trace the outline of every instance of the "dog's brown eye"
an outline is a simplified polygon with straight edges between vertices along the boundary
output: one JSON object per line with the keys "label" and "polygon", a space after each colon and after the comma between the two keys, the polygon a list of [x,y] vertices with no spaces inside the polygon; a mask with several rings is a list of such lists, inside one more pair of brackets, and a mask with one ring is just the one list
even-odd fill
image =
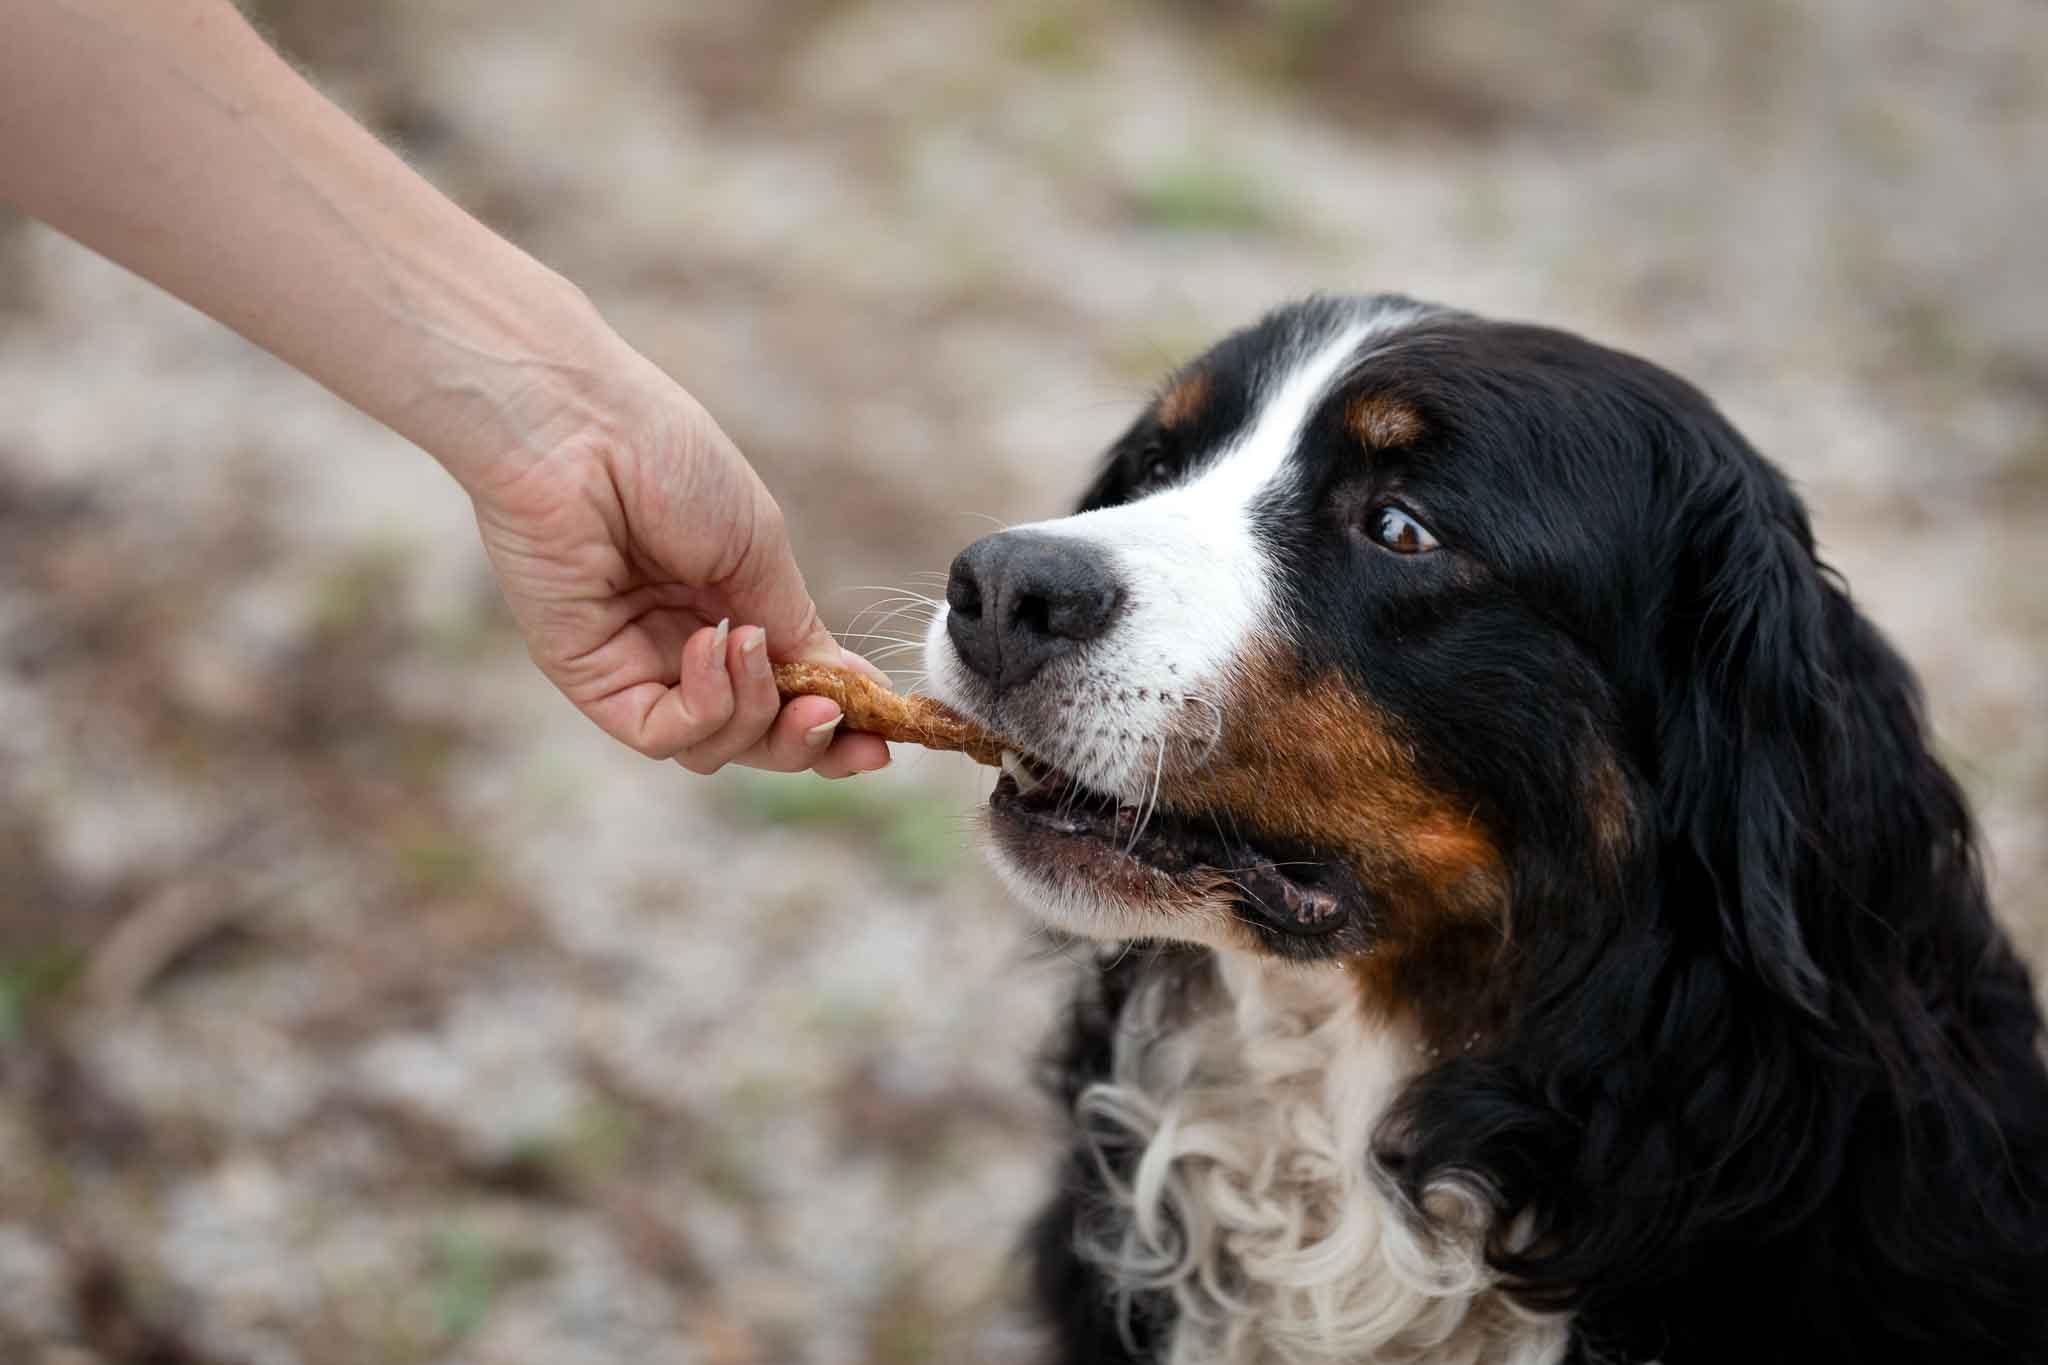
{"label": "dog's brown eye", "polygon": [[1410,514],[1397,506],[1385,505],[1374,510],[1369,517],[1370,534],[1377,543],[1394,552],[1404,554],[1419,554],[1439,549],[1439,543],[1432,533]]}

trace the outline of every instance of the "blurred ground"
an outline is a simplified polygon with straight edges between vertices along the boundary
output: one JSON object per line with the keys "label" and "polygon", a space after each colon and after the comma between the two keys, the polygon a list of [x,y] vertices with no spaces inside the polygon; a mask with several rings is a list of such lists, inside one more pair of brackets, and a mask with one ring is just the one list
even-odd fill
{"label": "blurred ground", "polygon": [[[201,1364],[1018,1361],[1030,1345],[1001,1312],[1010,1238],[1036,1197],[1049,1125],[1024,1080],[1064,968],[1000,902],[967,845],[983,781],[958,758],[903,754],[891,775],[857,783],[680,775],[605,744],[529,669],[496,604],[461,497],[424,458],[197,316],[46,232],[0,220],[0,1361]],[[1924,674],[1937,727],[1987,826],[2002,909],[2037,961],[2048,961],[2048,593],[2048,9],[2006,0],[1952,12],[1892,0],[1628,7],[1231,0],[977,5],[735,0],[700,5],[262,1],[258,15],[315,76],[464,202],[573,278],[717,413],[783,499],[814,587],[839,625],[1001,519],[1054,513],[1163,368],[1279,299],[1312,288],[1385,288],[1568,326],[1649,354],[1701,383],[1805,486],[1830,556]]]}

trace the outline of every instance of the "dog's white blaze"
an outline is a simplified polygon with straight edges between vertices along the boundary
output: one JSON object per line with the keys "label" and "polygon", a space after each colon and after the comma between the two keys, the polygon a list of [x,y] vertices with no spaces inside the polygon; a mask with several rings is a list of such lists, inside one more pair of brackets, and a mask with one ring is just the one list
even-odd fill
{"label": "dog's white blaze", "polygon": [[[1160,746],[1190,704],[1213,702],[1256,635],[1285,625],[1274,585],[1275,570],[1252,525],[1254,509],[1283,473],[1310,417],[1370,341],[1416,320],[1426,310],[1390,304],[1351,313],[1320,334],[1300,338],[1281,372],[1268,377],[1247,423],[1195,478],[1132,503],[1015,528],[1090,541],[1108,551],[1126,593],[1122,613],[1110,634],[1090,645],[1072,684],[1104,741],[1042,745],[1041,754],[1096,789],[1139,803],[1152,784]],[[928,629],[925,657],[933,690],[943,701],[960,702],[960,665],[946,632],[946,612],[939,612]]]}
{"label": "dog's white blaze", "polygon": [[[1108,550],[1126,592],[1123,626],[1091,652],[1091,667],[1124,679],[1152,677],[1173,696],[1173,678],[1187,679],[1198,688],[1224,676],[1260,624],[1274,622],[1273,570],[1252,526],[1251,510],[1280,475],[1318,401],[1374,328],[1369,321],[1349,325],[1308,352],[1258,410],[1252,422],[1197,478],[1136,502],[1036,524],[1028,529],[1095,542]],[[1128,794],[1143,754],[1123,753],[1123,763],[1101,774],[1103,788]]]}
{"label": "dog's white blaze", "polygon": [[1332,1365],[1392,1361],[1450,1365],[1551,1365],[1567,1348],[1569,1319],[1528,1313],[1499,1291],[1483,1256],[1488,1204],[1478,1189],[1446,1180],[1425,1195],[1439,1232],[1427,1232],[1389,1196],[1372,1171],[1371,1136],[1386,1107],[1423,1061],[1411,1032],[1362,1017],[1356,990],[1342,971],[1308,969],[1223,951],[1215,957],[1222,998],[1190,1016],[1170,975],[1140,988],[1119,1016],[1110,1078],[1085,1090],[1078,1104],[1084,1127],[1115,1129],[1142,1148],[1128,1179],[1103,1166],[1111,1207],[1082,1234],[1079,1251],[1107,1275],[1123,1303],[1144,1290],[1169,1294],[1177,1313],[1166,1365]]}

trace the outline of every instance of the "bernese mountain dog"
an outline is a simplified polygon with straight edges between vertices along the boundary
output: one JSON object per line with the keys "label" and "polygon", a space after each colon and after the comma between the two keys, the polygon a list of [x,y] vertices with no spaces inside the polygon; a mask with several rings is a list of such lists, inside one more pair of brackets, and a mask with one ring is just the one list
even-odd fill
{"label": "bernese mountain dog", "polygon": [[925,646],[933,693],[1013,744],[988,806],[991,858],[1004,883],[1056,930],[1098,942],[1048,1069],[1073,1142],[1030,1244],[1035,1288],[1060,1365],[1387,1362],[1968,1363],[2048,1360],[2048,1069],[2030,976],[1990,912],[1964,798],[1929,746],[1913,676],[1816,555],[1806,513],[1785,479],[1694,388],[1651,364],[1562,333],[1384,297],[1315,299],[1279,310],[1184,367],[1113,447],[1077,515],[991,534],[959,555]]}

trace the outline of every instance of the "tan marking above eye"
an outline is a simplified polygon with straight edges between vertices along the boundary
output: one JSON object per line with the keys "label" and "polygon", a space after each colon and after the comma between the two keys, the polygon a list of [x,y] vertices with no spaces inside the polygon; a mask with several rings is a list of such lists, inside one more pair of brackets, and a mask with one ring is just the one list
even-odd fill
{"label": "tan marking above eye", "polygon": [[1412,443],[1421,437],[1425,428],[1419,410],[1404,400],[1384,395],[1366,394],[1354,398],[1346,408],[1346,425],[1353,435],[1370,449],[1391,449]]}
{"label": "tan marking above eye", "polygon": [[1181,427],[1192,421],[1208,402],[1211,386],[1207,375],[1198,373],[1181,376],[1159,398],[1156,405],[1157,418],[1162,425],[1168,428]]}

